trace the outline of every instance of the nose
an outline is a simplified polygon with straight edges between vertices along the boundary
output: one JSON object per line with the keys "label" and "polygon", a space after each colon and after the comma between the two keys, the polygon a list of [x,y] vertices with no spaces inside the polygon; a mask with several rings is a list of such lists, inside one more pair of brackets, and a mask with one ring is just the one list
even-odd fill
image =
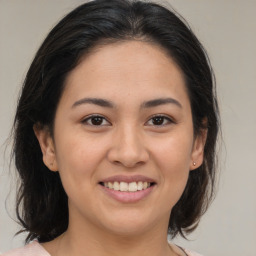
{"label": "nose", "polygon": [[128,168],[136,167],[136,166],[144,164],[149,160],[149,154],[146,147],[143,137],[138,130],[134,127],[124,127],[119,129],[113,136],[113,139],[111,148],[108,152],[108,160],[115,164],[122,165]]}

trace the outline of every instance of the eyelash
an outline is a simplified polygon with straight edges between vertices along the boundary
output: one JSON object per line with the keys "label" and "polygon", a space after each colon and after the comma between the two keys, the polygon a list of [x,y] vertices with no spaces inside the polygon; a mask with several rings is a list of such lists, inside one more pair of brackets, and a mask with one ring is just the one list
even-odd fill
{"label": "eyelash", "polygon": [[91,120],[94,118],[101,118],[103,120],[108,121],[106,122],[110,123],[106,118],[100,115],[92,115],[82,120],[82,123],[87,125],[96,126],[106,126],[106,124],[104,125],[99,124],[101,125],[95,125],[91,123],[92,124],[88,124],[89,120],[93,121]]}
{"label": "eyelash", "polygon": [[[175,123],[174,120],[173,120],[169,117],[164,115],[158,114],[153,116],[149,119],[149,121],[147,121],[148,123],[151,119],[152,120],[155,118],[163,118],[165,123],[166,124],[157,125],[153,125],[155,124],[149,125],[151,126],[162,127],[172,123]],[[166,122],[167,120],[167,124]]]}
{"label": "eyelash", "polygon": [[[164,115],[158,114],[159,115],[155,115],[150,118],[149,121],[145,122],[147,123],[151,120],[153,120],[155,118],[163,118],[165,123],[163,124],[157,125],[151,124],[150,126],[162,127],[172,123],[176,123],[171,118]],[[103,125],[101,124],[97,125],[90,123],[90,124],[88,123],[90,119],[92,121],[93,118],[100,118],[101,120],[105,120],[106,123],[107,121],[110,125],[110,122],[104,117],[100,115],[92,115],[82,120],[82,123],[87,125],[94,126],[108,126],[108,124],[103,124]],[[167,120],[167,124],[166,122]]]}

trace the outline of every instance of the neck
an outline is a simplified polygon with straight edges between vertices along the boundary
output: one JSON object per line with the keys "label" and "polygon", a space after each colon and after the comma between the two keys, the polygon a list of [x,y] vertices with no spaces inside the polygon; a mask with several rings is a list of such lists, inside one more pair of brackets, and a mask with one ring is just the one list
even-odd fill
{"label": "neck", "polygon": [[162,237],[154,232],[134,235],[112,234],[100,232],[86,232],[86,230],[83,232],[74,232],[70,229],[64,234],[62,239],[60,243],[60,250],[62,246],[62,252],[66,252],[66,254],[61,253],[60,255],[70,255],[74,256],[79,255],[87,255],[89,251],[90,256],[118,256],[120,255],[125,256],[160,255],[167,256],[171,255],[169,246],[166,239],[167,235],[162,236]]}
{"label": "neck", "polygon": [[66,232],[51,242],[44,244],[45,249],[49,252],[51,256],[79,256],[83,255],[98,256],[141,256],[145,255],[160,256],[167,256],[184,255],[177,253],[176,249],[171,249],[167,241],[167,229],[169,218],[169,216],[156,220],[154,224],[145,226],[140,228],[133,224],[134,230],[124,225],[124,228],[113,228],[110,230],[103,225],[105,224],[93,223],[79,216],[79,214],[69,214],[69,226]]}
{"label": "neck", "polygon": [[146,232],[144,232],[133,234],[117,234],[106,232],[99,227],[91,227],[92,224],[86,225],[72,225],[72,221],[67,231],[61,236],[52,242],[52,246],[45,246],[52,256],[64,256],[68,255],[77,256],[85,255],[96,256],[141,256],[145,255],[170,256],[178,255],[172,250],[171,250],[168,244],[167,239],[166,225],[161,228],[159,224],[155,229],[151,229]]}

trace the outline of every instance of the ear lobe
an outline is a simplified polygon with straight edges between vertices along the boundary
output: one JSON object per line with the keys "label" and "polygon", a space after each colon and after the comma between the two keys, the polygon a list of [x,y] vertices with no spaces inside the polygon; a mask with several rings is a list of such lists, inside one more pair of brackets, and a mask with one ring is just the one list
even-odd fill
{"label": "ear lobe", "polygon": [[192,150],[191,159],[190,170],[192,170],[196,169],[202,165],[204,158],[204,149],[207,137],[207,135],[208,129],[205,128],[200,131],[200,134],[197,135],[194,141],[193,149]]}
{"label": "ear lobe", "polygon": [[52,171],[57,171],[58,169],[56,158],[55,149],[52,137],[49,132],[48,128],[40,126],[39,124],[35,124],[33,127],[34,132],[36,137],[37,137],[38,141],[39,142],[43,157],[43,161],[46,166]]}

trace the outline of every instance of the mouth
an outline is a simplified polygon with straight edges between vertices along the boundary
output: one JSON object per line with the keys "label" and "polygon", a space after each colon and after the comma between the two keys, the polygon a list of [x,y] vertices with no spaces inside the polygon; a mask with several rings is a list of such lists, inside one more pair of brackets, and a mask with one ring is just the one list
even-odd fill
{"label": "mouth", "polygon": [[140,175],[127,176],[121,175],[116,175],[118,176],[113,176],[106,179],[102,180],[98,183],[102,189],[102,190],[107,196],[112,198],[122,203],[135,203],[141,201],[141,200],[149,197],[155,190],[157,183],[152,179],[148,177]]}
{"label": "mouth", "polygon": [[116,181],[112,181],[114,182],[101,182],[99,183],[100,185],[112,190],[124,192],[135,192],[145,190],[150,187],[154,186],[157,183],[153,182],[141,181],[136,182],[136,181],[131,182],[127,182],[121,181],[122,182]]}

